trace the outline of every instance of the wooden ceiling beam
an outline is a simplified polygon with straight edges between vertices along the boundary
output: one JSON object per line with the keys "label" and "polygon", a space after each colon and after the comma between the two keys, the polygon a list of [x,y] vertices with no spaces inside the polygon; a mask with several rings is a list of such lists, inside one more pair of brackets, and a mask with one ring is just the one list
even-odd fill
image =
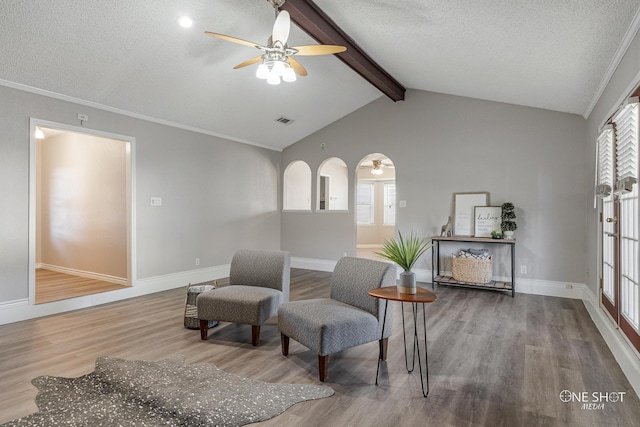
{"label": "wooden ceiling beam", "polygon": [[354,40],[339,27],[311,0],[287,0],[281,8],[289,13],[296,25],[321,44],[329,44],[345,46],[347,51],[335,55],[342,61],[369,82],[394,101],[404,100],[405,88],[372,59],[356,44]]}

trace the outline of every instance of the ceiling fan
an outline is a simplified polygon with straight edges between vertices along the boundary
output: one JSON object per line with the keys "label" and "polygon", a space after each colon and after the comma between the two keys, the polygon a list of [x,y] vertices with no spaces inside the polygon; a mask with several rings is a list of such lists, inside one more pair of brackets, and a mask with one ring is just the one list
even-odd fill
{"label": "ceiling fan", "polygon": [[276,17],[271,36],[269,38],[266,45],[263,45],[222,34],[206,31],[205,34],[235,43],[256,48],[262,51],[262,54],[236,65],[234,69],[242,68],[260,62],[255,76],[260,79],[266,79],[269,84],[278,85],[281,81],[290,82],[296,81],[296,74],[304,77],[308,74],[306,70],[293,56],[295,55],[304,56],[333,54],[343,52],[347,49],[343,46],[335,45],[307,45],[290,47],[286,44],[290,30],[290,14],[286,11],[280,11],[280,7],[284,4],[286,0],[267,0],[275,9]]}

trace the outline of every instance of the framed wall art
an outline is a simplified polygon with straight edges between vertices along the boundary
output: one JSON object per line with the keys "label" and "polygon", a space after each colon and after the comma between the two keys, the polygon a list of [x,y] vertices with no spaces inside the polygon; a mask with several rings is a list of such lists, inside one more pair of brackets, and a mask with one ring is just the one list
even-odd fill
{"label": "framed wall art", "polygon": [[489,205],[489,192],[475,192],[473,193],[454,193],[454,236],[464,236],[468,237],[473,236],[474,228],[474,223],[475,207],[480,206],[480,207]]}
{"label": "framed wall art", "polygon": [[485,206],[487,207],[479,206],[475,206],[474,225],[474,237],[491,237],[491,231],[500,231],[501,227],[501,207]]}

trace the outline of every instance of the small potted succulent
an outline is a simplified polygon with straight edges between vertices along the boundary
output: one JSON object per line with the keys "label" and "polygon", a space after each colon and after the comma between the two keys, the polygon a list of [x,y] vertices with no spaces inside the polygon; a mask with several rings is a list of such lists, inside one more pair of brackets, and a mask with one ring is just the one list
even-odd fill
{"label": "small potted succulent", "polygon": [[416,294],[416,284],[415,273],[410,271],[420,256],[434,245],[425,238],[417,236],[413,232],[406,238],[398,231],[398,239],[386,240],[380,252],[375,252],[376,254],[397,264],[404,270],[400,275],[400,282],[398,289],[400,293],[409,294]]}
{"label": "small potted succulent", "polygon": [[517,225],[515,221],[516,216],[514,212],[515,208],[512,202],[507,202],[502,204],[501,209],[502,207],[501,218],[502,220],[501,225],[501,229],[503,233],[505,239],[513,239],[513,235],[515,230],[517,229]]}
{"label": "small potted succulent", "polygon": [[501,239],[502,237],[502,233],[496,230],[492,230],[494,231],[491,231],[491,235],[493,239]]}

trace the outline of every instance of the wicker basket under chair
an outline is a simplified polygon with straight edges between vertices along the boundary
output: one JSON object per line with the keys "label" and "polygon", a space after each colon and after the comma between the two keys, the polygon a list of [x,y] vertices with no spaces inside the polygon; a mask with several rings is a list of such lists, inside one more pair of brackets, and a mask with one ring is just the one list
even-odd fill
{"label": "wicker basket under chair", "polygon": [[459,282],[476,283],[490,283],[493,273],[493,258],[491,255],[488,259],[463,258],[452,255],[451,258],[451,270],[453,279]]}
{"label": "wicker basket under chair", "polygon": [[[196,301],[199,294],[216,288],[216,284],[212,285],[195,285],[189,284],[188,286],[185,306],[184,323],[184,327],[190,329],[200,329]],[[215,320],[209,320],[208,328],[212,328],[219,323]]]}

